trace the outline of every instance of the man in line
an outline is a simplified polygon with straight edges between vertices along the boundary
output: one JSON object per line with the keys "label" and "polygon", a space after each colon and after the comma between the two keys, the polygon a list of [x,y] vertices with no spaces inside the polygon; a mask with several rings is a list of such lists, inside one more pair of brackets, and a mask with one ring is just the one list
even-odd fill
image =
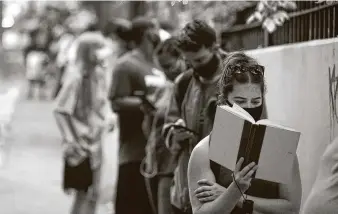
{"label": "man in line", "polygon": [[112,83],[110,97],[112,108],[117,114],[119,118],[119,126],[120,130],[119,172],[116,201],[116,213],[121,214],[130,214],[134,213],[143,214],[151,214],[152,212],[148,198],[144,179],[140,172],[140,164],[145,155],[145,147],[147,139],[142,130],[142,124],[144,117],[143,109],[149,108],[144,100],[142,95],[149,95],[152,91],[155,84],[161,81],[150,81],[157,78],[154,73],[153,56],[153,52],[159,42],[158,30],[154,22],[146,18],[141,17],[132,21],[131,33],[136,48],[123,56],[118,60],[113,72]]}
{"label": "man in line", "polygon": [[[178,36],[178,47],[181,51],[192,68],[188,70],[178,77],[176,81],[172,98],[166,116],[166,121],[163,129],[163,133],[166,140],[166,146],[174,153],[179,153],[178,165],[175,172],[172,198],[171,202],[173,205],[176,213],[192,213],[189,200],[188,189],[188,185],[186,176],[189,157],[193,147],[211,131],[213,118],[215,113],[216,105],[217,84],[221,73],[220,68],[221,62],[227,55],[216,46],[216,34],[213,28],[203,21],[199,20],[194,20],[186,25],[181,31]],[[185,127],[197,134],[195,135],[183,128]]]}

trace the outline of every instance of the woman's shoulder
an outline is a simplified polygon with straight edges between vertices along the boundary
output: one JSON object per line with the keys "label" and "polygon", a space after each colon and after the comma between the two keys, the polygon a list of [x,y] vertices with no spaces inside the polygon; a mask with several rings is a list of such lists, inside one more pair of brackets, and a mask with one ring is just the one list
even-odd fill
{"label": "woman's shoulder", "polygon": [[209,146],[209,139],[210,139],[209,135],[208,135],[199,142],[194,148],[192,152],[192,158],[198,160],[198,161],[202,161],[206,159],[208,160]]}

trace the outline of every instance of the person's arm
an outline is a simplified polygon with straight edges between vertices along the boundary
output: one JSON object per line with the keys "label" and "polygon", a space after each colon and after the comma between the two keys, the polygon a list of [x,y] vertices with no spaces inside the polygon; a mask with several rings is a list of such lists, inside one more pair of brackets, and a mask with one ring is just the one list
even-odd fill
{"label": "person's arm", "polygon": [[247,198],[254,201],[254,212],[258,214],[262,213],[263,214],[298,214],[300,211],[302,192],[300,176],[298,159],[296,155],[294,163],[292,179],[289,184],[285,185],[281,184],[279,185],[280,199],[266,199],[249,196]]}
{"label": "person's arm", "polygon": [[73,122],[72,117],[74,113],[77,101],[80,84],[79,80],[75,78],[67,80],[63,86],[56,101],[56,104],[53,111],[58,127],[64,139],[68,142],[75,142],[79,140],[79,132]]}
{"label": "person's arm", "polygon": [[173,137],[174,133],[174,129],[172,127],[175,123],[176,125],[178,121],[180,125],[185,125],[185,121],[181,118],[181,114],[180,110],[181,106],[180,107],[177,100],[179,96],[184,96],[180,94],[179,93],[178,83],[181,80],[178,80],[175,84],[173,88],[173,92],[171,94],[170,101],[165,113],[165,120],[162,131],[162,135],[165,140],[164,141],[167,148],[175,147],[175,143]]}
{"label": "person's arm", "polygon": [[117,112],[120,111],[141,111],[140,107],[142,103],[142,100],[138,97],[133,95],[130,73],[126,64],[123,63],[118,65],[114,68],[111,87],[109,98],[110,98],[112,106],[112,109]]}
{"label": "person's arm", "polygon": [[[230,214],[240,199],[242,195],[237,186],[233,181],[228,188],[224,188],[224,190],[219,197],[212,201],[205,203],[201,203],[196,196],[196,190],[200,187],[198,183],[201,179],[206,179],[215,182],[215,177],[211,170],[208,155],[209,148],[208,141],[208,137],[200,142],[194,149],[190,158],[188,168],[188,179],[189,191],[193,214]],[[247,189],[251,180],[252,175],[256,169],[253,164],[246,166],[240,173],[235,172],[237,181],[241,180],[244,183],[238,182],[240,186],[245,185],[244,189]],[[242,166],[240,162],[237,167],[238,169]],[[240,160],[243,162],[244,159]]]}

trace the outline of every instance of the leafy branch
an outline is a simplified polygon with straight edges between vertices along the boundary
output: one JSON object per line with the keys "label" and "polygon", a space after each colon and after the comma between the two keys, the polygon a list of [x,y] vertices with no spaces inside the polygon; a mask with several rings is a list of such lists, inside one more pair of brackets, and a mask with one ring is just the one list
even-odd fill
{"label": "leafy branch", "polygon": [[274,32],[277,28],[278,26],[282,26],[286,20],[289,20],[289,16],[287,11],[289,11],[297,9],[297,4],[293,1],[270,1],[264,0],[266,1],[261,1],[257,4],[256,11],[248,18],[246,23],[249,24],[255,22],[261,22],[262,24],[263,29],[267,30],[270,33]]}

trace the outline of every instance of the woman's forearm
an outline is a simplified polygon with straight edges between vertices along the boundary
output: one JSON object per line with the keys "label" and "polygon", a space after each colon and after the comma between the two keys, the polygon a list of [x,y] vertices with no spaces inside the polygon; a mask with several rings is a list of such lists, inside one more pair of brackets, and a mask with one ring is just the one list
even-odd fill
{"label": "woman's forearm", "polygon": [[298,214],[300,209],[296,207],[298,206],[294,206],[290,201],[283,199],[269,199],[259,198],[251,196],[248,196],[248,199],[254,201],[254,209],[257,213],[272,214]]}
{"label": "woman's forearm", "polygon": [[216,200],[204,204],[193,212],[195,214],[230,214],[233,209],[234,209],[241,197],[241,194],[237,187],[234,183],[231,183],[229,187],[226,189],[224,191]]}

